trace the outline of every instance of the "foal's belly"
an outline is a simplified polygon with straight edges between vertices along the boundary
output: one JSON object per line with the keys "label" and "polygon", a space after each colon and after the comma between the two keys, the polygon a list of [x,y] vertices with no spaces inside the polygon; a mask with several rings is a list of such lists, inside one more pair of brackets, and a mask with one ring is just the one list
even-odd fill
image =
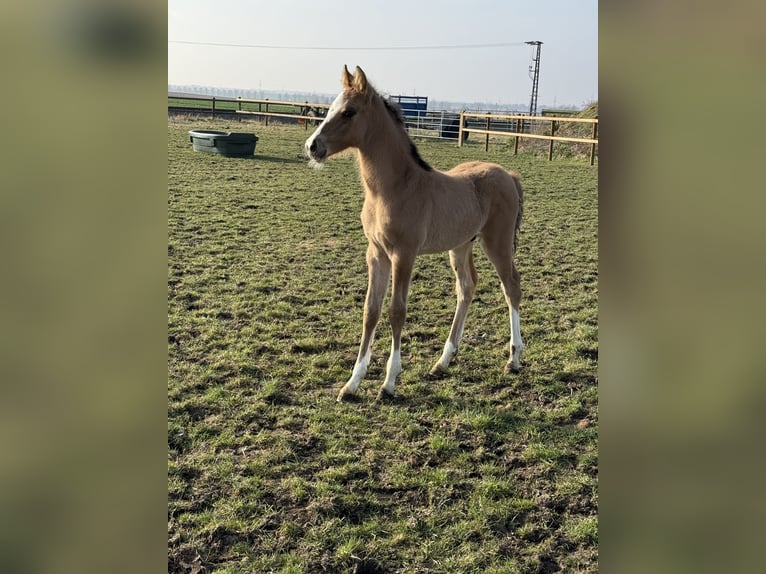
{"label": "foal's belly", "polygon": [[434,209],[426,230],[424,241],[419,251],[421,253],[438,253],[450,250],[465,244],[476,238],[483,225],[484,218],[478,206],[472,203],[462,209]]}
{"label": "foal's belly", "polygon": [[476,237],[477,231],[468,232],[464,231],[452,232],[445,230],[441,233],[435,234],[427,239],[417,252],[420,254],[429,254],[440,253],[451,250],[472,240]]}
{"label": "foal's belly", "polygon": [[388,213],[382,214],[369,210],[363,210],[362,221],[367,238],[383,248],[390,255],[402,249],[413,251],[418,254],[429,254],[445,252],[465,244],[475,239],[483,224],[482,213],[473,203],[460,209],[437,208],[425,209],[426,213],[418,213],[419,210],[403,211],[395,217]]}

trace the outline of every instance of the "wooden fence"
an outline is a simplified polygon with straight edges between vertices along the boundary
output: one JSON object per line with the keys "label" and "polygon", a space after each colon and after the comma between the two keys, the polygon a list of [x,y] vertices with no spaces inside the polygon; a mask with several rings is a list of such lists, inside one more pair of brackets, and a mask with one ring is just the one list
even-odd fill
{"label": "wooden fence", "polygon": [[[494,114],[487,112],[468,112],[462,111],[459,115],[459,132],[449,139],[457,139],[459,147],[463,145],[464,137],[469,133],[485,134],[485,151],[488,150],[490,135],[514,137],[514,154],[518,153],[519,142],[520,138],[549,140],[548,159],[552,160],[554,141],[590,144],[590,164],[594,165],[596,149],[598,142],[598,119],[587,118]],[[307,129],[310,124],[318,125],[331,105],[317,103],[240,98],[217,98],[213,96],[202,96],[186,94],[168,94],[170,108],[170,100],[184,101],[189,100],[208,102],[211,107],[174,107],[175,110],[187,109],[192,112],[229,113],[237,115],[251,115],[263,118],[267,126],[270,117],[295,120]],[[592,124],[591,138],[555,135],[557,128],[566,123]],[[437,136],[443,139],[440,131]],[[314,115],[309,114],[306,110],[310,110]]]}
{"label": "wooden fence", "polygon": [[[305,124],[307,130],[311,122],[320,122],[330,105],[306,102],[282,101],[265,99],[233,98],[184,94],[168,94],[169,107],[177,111],[187,110],[196,113],[209,113],[213,116],[218,113],[229,113],[247,115],[253,115],[264,119],[267,126],[269,117],[292,119]],[[189,100],[204,103],[204,107],[188,105],[172,106],[171,99],[177,103]],[[308,109],[314,111],[313,115],[304,112]]]}
{"label": "wooden fence", "polygon": [[[268,117],[275,117],[296,119],[308,128],[309,123],[313,121],[318,122],[322,120],[330,106],[329,104],[319,104],[304,102],[305,103],[281,101],[250,99],[237,97],[236,100],[238,106],[237,113],[264,117],[266,125],[268,125]],[[322,110],[322,114],[309,115],[305,113],[306,108],[313,110]],[[242,109],[242,103],[250,104],[258,106],[258,110],[250,109]],[[293,112],[284,110],[285,107],[290,107],[297,108],[298,112]],[[276,107],[280,110],[279,112],[269,110],[269,106]]]}
{"label": "wooden fence", "polygon": [[[596,147],[598,143],[598,118],[580,118],[552,117],[465,112],[460,113],[460,130],[457,145],[462,146],[464,132],[485,134],[485,152],[488,148],[490,135],[515,137],[514,148],[514,154],[518,153],[519,138],[543,139],[549,141],[548,160],[552,160],[554,141],[582,143],[590,143],[590,164],[594,165]],[[557,125],[563,123],[588,123],[592,124],[591,138],[585,138],[562,136],[555,136]],[[513,121],[515,125],[513,131],[490,130],[492,120],[500,120]],[[486,123],[484,128],[466,127],[468,118],[484,119]],[[546,123],[550,126],[549,134],[537,133],[532,133],[539,125],[544,128]]]}

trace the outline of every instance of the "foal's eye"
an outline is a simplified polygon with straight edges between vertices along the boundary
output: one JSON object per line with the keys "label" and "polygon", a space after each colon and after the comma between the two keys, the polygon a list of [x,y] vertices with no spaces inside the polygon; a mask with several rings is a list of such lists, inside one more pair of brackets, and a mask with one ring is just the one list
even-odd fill
{"label": "foal's eye", "polygon": [[341,114],[344,118],[350,118],[354,116],[356,112],[354,109],[348,108],[344,110],[343,110]]}

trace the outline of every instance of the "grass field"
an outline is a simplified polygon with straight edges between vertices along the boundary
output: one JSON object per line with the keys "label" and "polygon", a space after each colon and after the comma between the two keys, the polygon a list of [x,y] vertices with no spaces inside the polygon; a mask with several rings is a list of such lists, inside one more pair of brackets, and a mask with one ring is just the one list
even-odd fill
{"label": "grass field", "polygon": [[[381,323],[370,369],[356,401],[338,404],[334,396],[350,374],[357,351],[366,285],[365,242],[359,217],[363,197],[353,156],[338,157],[319,172],[307,167],[302,148],[307,132],[301,127],[204,120],[168,120],[169,193],[168,198],[168,571],[197,573],[533,573],[597,571],[598,285],[597,242],[597,170],[581,160],[548,162],[545,157],[510,154],[507,142],[496,143],[486,155],[480,143],[417,142],[423,158],[442,170],[469,159],[488,159],[520,172],[525,188],[525,213],[517,256],[522,282],[521,328],[526,346],[520,375],[504,375],[509,333],[508,312],[493,268],[477,246],[478,291],[467,321],[464,340],[449,377],[434,382],[425,377],[440,353],[455,309],[454,280],[446,254],[419,258],[414,275],[402,352],[403,368],[395,400],[381,404],[373,401],[384,374],[390,331],[385,318]],[[256,159],[231,159],[192,151],[187,131],[199,128],[257,132]]]}

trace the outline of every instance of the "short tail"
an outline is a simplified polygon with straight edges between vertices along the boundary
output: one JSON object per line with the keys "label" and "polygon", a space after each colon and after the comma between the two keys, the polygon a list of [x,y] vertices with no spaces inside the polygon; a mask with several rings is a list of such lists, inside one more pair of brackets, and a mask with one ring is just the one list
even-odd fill
{"label": "short tail", "polygon": [[515,184],[518,195],[518,211],[514,231],[514,239],[513,252],[515,254],[518,243],[518,235],[522,220],[524,205],[524,195],[520,177],[515,172],[509,172],[513,179]]}

